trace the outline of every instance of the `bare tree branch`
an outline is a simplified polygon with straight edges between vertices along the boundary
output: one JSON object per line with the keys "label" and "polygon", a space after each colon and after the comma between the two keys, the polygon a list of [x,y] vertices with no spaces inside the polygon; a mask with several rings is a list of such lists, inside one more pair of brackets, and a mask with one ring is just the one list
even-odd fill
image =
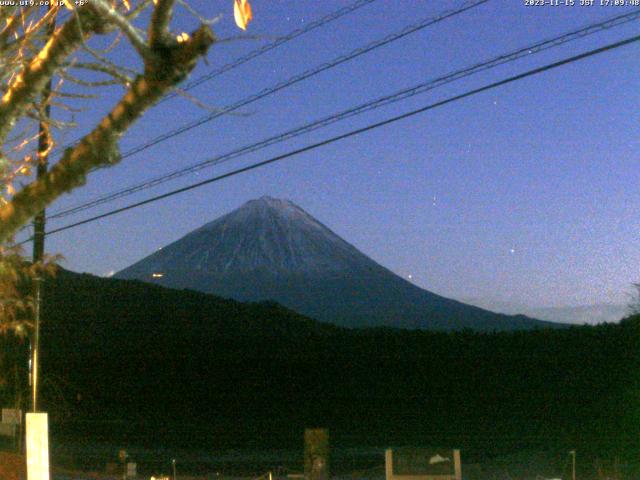
{"label": "bare tree branch", "polygon": [[99,15],[103,16],[104,20],[111,23],[119,28],[127,37],[136,50],[141,56],[143,59],[147,59],[151,54],[150,48],[146,42],[141,31],[131,24],[129,20],[104,0],[92,0],[90,4],[96,11]]}
{"label": "bare tree branch", "polygon": [[167,37],[169,37],[169,24],[172,16],[173,8],[176,0],[156,0],[154,9],[151,21],[149,25],[148,38],[149,43],[152,49],[162,46]]}
{"label": "bare tree branch", "polygon": [[125,74],[130,73],[134,75],[138,75],[138,73],[130,69],[122,67],[114,67],[110,65],[105,65],[101,63],[75,63],[70,66],[71,68],[89,70],[104,73],[125,84],[131,83],[134,80]]}
{"label": "bare tree branch", "polygon": [[36,56],[12,82],[0,102],[0,142],[3,142],[7,135],[13,128],[17,119],[23,115],[35,96],[42,90],[57,68],[61,65],[65,58],[78,48],[83,40],[83,28],[75,19],[71,19],[55,32]]}
{"label": "bare tree branch", "polygon": [[[162,45],[155,44],[155,48],[163,51],[163,56],[155,56],[153,61],[145,63],[145,74],[137,77],[128,91],[107,116],[103,118],[99,125],[76,145],[66,150],[61,160],[45,175],[15,194],[10,203],[0,207],[0,242],[6,241],[25,223],[43,208],[61,195],[84,183],[87,175],[92,169],[117,163],[120,159],[117,143],[122,134],[151,106],[188,75],[195,66],[198,57],[205,54],[208,49],[214,42],[215,38],[209,27],[203,25],[188,39],[180,43],[168,37]],[[162,42],[163,34],[157,41]]]}

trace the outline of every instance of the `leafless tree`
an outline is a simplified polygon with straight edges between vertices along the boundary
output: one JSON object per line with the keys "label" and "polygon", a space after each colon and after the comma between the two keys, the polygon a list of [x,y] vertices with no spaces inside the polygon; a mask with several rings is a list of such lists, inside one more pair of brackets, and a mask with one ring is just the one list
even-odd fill
{"label": "leafless tree", "polygon": [[[29,331],[34,305],[29,283],[52,271],[55,257],[33,264],[24,263],[21,250],[12,243],[16,232],[58,197],[84,184],[90,171],[115,165],[120,161],[119,142],[124,133],[154,104],[183,81],[216,41],[208,20],[199,15],[183,0],[0,0],[0,332],[23,336]],[[73,131],[75,114],[82,114],[82,102],[87,102],[108,90],[113,100],[106,113],[87,133],[64,149],[51,169],[42,168],[62,131]],[[197,20],[197,25],[192,32],[172,32],[171,23],[176,6]],[[251,8],[247,0],[225,0],[230,8],[233,1],[236,24],[244,30],[251,19]],[[50,117],[51,106],[67,114],[64,119]],[[115,63],[114,58],[129,58],[126,65]],[[112,88],[119,89],[113,98]]]}
{"label": "leafless tree", "polygon": [[[125,0],[67,0],[67,3],[49,7],[33,6],[0,6],[0,20],[4,26],[0,32],[0,76],[2,92],[0,103],[0,184],[3,188],[0,198],[0,244],[7,244],[16,232],[46,206],[60,196],[85,183],[89,171],[118,163],[120,159],[118,144],[121,137],[151,106],[186,78],[196,65],[197,59],[206,53],[216,39],[205,21],[191,33],[176,33],[171,31],[170,24],[177,0],[141,0],[137,5]],[[64,99],[91,96],[93,88],[114,83],[120,83],[124,90],[107,114],[82,138],[64,151],[59,159],[45,175],[33,178],[32,168],[38,161],[38,154],[29,153],[44,134],[52,139],[51,130],[65,126],[50,119],[45,114],[46,105],[64,105]],[[140,59],[141,71],[136,73],[111,63],[105,54],[89,44],[95,37],[113,37],[113,48],[132,48]],[[62,91],[61,85],[65,82],[80,85],[86,93],[76,94]],[[102,74],[102,79],[83,80],[75,73],[80,70],[88,70]],[[28,128],[35,122],[48,127],[34,132]],[[144,29],[137,24],[142,17],[149,18]],[[54,75],[57,82],[47,90]],[[16,184],[27,181],[20,188]],[[56,28],[50,27],[55,19]],[[49,149],[55,144],[48,141]]]}

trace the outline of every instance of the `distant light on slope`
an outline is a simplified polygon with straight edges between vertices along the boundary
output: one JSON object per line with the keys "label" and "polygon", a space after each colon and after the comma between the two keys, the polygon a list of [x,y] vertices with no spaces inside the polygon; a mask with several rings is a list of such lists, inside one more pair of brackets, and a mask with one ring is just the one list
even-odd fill
{"label": "distant light on slope", "polygon": [[161,278],[165,275],[162,273],[152,273],[152,277],[155,278]]}

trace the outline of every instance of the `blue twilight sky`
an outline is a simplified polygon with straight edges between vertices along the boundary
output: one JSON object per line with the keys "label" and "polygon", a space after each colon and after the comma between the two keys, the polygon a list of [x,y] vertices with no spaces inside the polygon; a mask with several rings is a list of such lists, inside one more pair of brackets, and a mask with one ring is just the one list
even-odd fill
{"label": "blue twilight sky", "polygon": [[[250,199],[264,195],[291,199],[369,256],[421,287],[452,298],[476,298],[538,306],[626,302],[631,283],[640,281],[640,151],[640,45],[635,44],[463,100],[377,130],[324,147],[248,173],[49,237],[46,250],[64,254],[67,268],[103,275],[123,268]],[[121,165],[93,173],[87,185],[53,204],[52,212],[225,152],[379,96],[626,11],[628,7],[600,6],[524,6],[524,0],[495,0],[346,63],[228,115],[124,160]],[[377,0],[353,13],[251,61],[191,91],[201,101],[216,108],[224,106],[443,10],[461,5],[460,1]],[[640,22],[633,22],[509,64],[247,156],[72,217],[50,222],[53,228],[212,176],[427,104],[525,70],[640,33]],[[309,22],[352,2],[345,0],[252,0],[255,19],[245,35],[233,25],[232,0],[190,0],[190,5],[207,17],[224,15],[214,29],[220,39],[252,34],[261,38],[225,42],[211,48],[207,65],[200,64],[192,79]],[[122,141],[123,151],[207,113],[185,98],[173,98],[150,111]],[[105,89],[103,96],[77,117],[85,131],[118,96],[119,89]],[[176,32],[192,29],[196,22],[180,9],[175,20]],[[116,49],[110,58],[132,68],[134,55],[126,49]],[[77,137],[78,131],[66,134],[67,140]]]}

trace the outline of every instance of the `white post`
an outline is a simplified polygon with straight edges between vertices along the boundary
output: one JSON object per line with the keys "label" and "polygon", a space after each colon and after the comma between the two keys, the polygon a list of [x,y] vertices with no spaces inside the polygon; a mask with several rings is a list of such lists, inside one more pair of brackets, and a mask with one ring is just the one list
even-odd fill
{"label": "white post", "polygon": [[26,442],[27,464],[27,480],[50,480],[48,437],[48,418],[46,413],[26,413]]}

